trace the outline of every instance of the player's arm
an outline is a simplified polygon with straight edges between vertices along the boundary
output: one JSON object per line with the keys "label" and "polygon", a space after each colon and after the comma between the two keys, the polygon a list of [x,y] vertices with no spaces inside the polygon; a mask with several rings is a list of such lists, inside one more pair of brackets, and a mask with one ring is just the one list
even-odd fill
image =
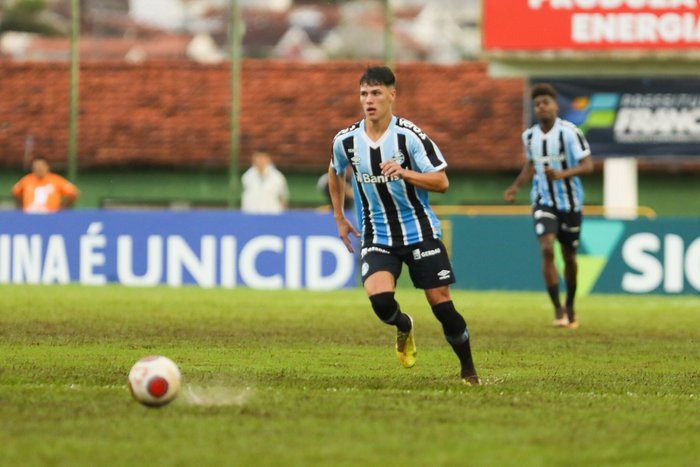
{"label": "player's arm", "polygon": [[288,209],[289,203],[289,190],[287,182],[285,177],[280,172],[280,187],[279,200],[284,210]]}
{"label": "player's arm", "polygon": [[18,209],[23,209],[23,200],[24,186],[21,180],[16,183],[12,189],[12,194]]}
{"label": "player's arm", "polygon": [[359,233],[347,219],[344,212],[344,200],[345,196],[346,182],[344,174],[339,176],[331,163],[328,172],[328,176],[329,190],[333,211],[334,218],[336,222],[339,236],[350,253],[354,252],[350,238],[350,234],[359,237]]}
{"label": "player's arm", "polygon": [[514,202],[516,195],[521,186],[532,178],[535,172],[534,166],[531,160],[527,159],[520,172],[513,183],[505,190],[504,194],[504,198],[506,201],[511,203]]}
{"label": "player's arm", "polygon": [[351,168],[347,168],[345,174],[345,199],[348,199],[352,201],[354,198],[354,193],[351,182],[352,172]]}
{"label": "player's arm", "polygon": [[380,164],[382,175],[389,176],[396,176],[416,187],[429,191],[442,193],[446,192],[449,187],[449,180],[444,170],[423,173],[403,168],[396,161],[390,160]]}
{"label": "player's arm", "polygon": [[585,175],[593,172],[594,166],[591,156],[586,156],[580,160],[578,166],[563,170],[554,170],[550,168],[545,169],[545,173],[550,180],[557,180],[567,178],[574,176]]}
{"label": "player's arm", "polygon": [[64,209],[68,209],[72,207],[80,196],[80,192],[76,186],[70,183],[67,183],[62,190],[61,207]]}

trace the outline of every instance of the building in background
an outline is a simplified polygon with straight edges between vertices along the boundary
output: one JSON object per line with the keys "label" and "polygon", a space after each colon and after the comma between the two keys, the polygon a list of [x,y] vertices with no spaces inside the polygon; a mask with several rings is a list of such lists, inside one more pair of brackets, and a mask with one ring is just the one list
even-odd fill
{"label": "building in background", "polygon": [[[137,62],[150,59],[190,59],[205,63],[216,63],[228,54],[229,0],[94,0],[81,5],[81,57],[85,59],[104,59]],[[245,28],[243,40],[244,56],[256,58],[278,58],[313,62],[331,59],[383,59],[384,10],[382,2],[363,0],[340,2],[307,2],[296,4],[290,0],[240,0]],[[396,59],[449,63],[476,57],[480,46],[480,0],[397,0],[392,2],[395,51]],[[15,60],[68,60],[69,50],[67,39],[70,28],[70,0],[47,1],[47,8],[31,19],[54,33],[50,36],[33,30],[0,29],[0,55]]]}

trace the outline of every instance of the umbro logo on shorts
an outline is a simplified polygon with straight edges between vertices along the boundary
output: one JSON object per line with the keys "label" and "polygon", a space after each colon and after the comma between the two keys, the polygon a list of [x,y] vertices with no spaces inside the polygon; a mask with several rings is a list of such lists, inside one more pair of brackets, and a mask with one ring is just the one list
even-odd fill
{"label": "umbro logo on shorts", "polygon": [[446,280],[450,278],[451,274],[452,273],[448,270],[442,270],[438,272],[437,275],[440,280]]}

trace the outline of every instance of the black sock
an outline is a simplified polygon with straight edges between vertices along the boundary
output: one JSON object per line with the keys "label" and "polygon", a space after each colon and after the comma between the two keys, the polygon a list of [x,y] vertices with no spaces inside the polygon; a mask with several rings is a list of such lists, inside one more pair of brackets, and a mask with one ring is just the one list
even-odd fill
{"label": "black sock", "polygon": [[559,295],[559,283],[550,286],[547,286],[547,290],[551,300],[556,310],[557,308],[557,310],[562,307],[561,306]]}
{"label": "black sock", "polygon": [[394,323],[398,329],[402,332],[407,332],[411,330],[412,326],[410,319],[406,313],[402,313],[399,308],[399,312],[396,319]]}
{"label": "black sock", "polygon": [[450,342],[451,347],[460,360],[461,368],[461,377],[465,377],[475,375],[477,374],[475,368],[471,351],[469,337],[465,341],[460,343],[454,343]]}
{"label": "black sock", "polygon": [[433,312],[436,317],[442,324],[445,337],[460,361],[462,377],[471,376],[476,374],[470,347],[469,335],[466,323],[462,316],[456,310],[452,301],[448,301],[439,304],[432,307]]}
{"label": "black sock", "polygon": [[567,291],[566,304],[567,308],[573,308],[574,300],[577,286],[577,282],[575,281],[571,282],[567,281]]}

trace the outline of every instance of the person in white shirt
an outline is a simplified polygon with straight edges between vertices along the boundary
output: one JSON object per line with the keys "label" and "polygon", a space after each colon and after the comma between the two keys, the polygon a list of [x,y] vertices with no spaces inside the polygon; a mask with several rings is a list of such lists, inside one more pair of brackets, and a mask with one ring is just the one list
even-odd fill
{"label": "person in white shirt", "polygon": [[283,212],[287,207],[289,195],[287,183],[283,174],[275,168],[270,154],[265,151],[256,151],[252,156],[252,166],[242,175],[242,184],[243,190],[241,208],[242,212],[258,214],[278,214]]}

